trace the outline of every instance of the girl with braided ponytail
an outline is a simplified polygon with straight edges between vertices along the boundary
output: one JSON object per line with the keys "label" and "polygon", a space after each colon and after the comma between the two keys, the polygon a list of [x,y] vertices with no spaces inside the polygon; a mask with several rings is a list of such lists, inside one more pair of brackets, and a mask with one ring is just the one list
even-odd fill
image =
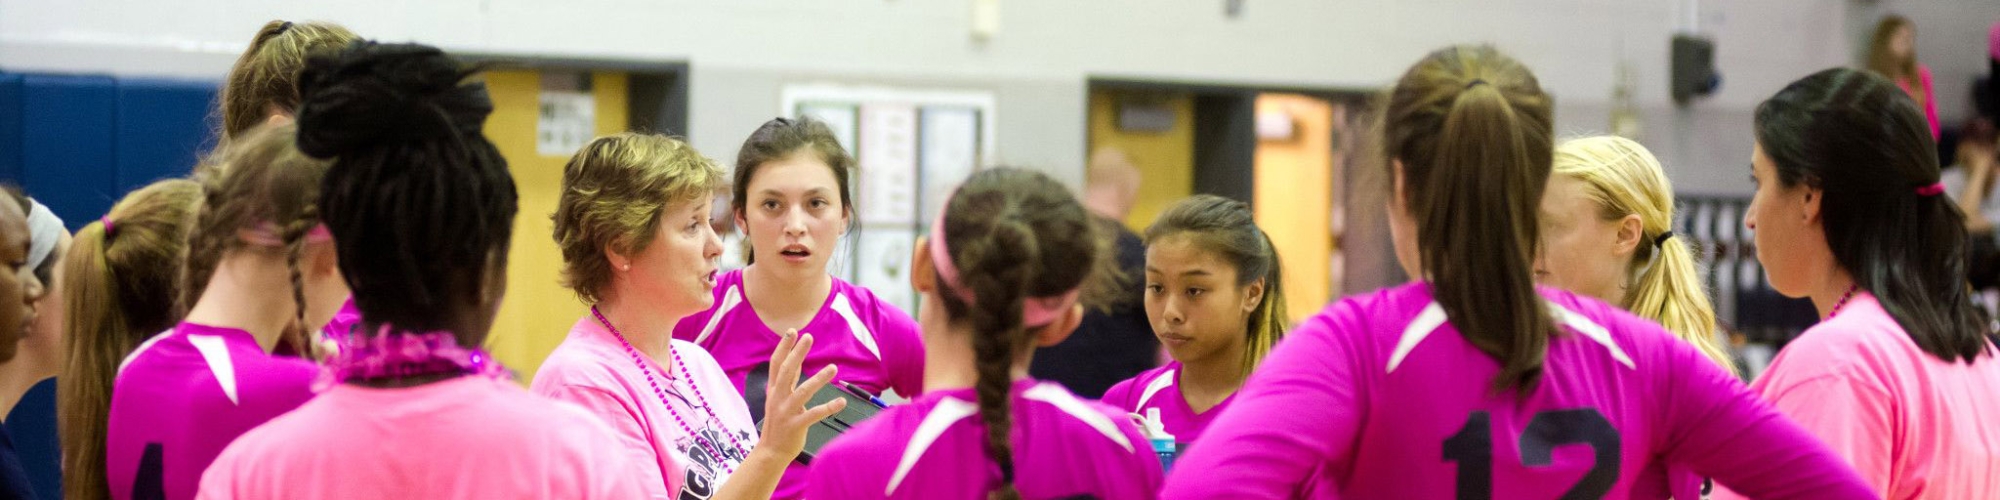
{"label": "girl with braided ponytail", "polygon": [[917,314],[926,347],[925,393],[910,403],[889,409],[831,442],[813,461],[806,497],[818,500],[858,498],[1032,498],[1152,499],[1162,476],[1159,459],[1123,410],[1078,398],[1059,385],[1026,376],[1033,347],[1052,345],[1066,338],[1081,320],[1080,290],[1096,274],[1103,249],[1089,216],[1063,185],[1035,171],[1001,168],[974,173],[948,200],[928,236],[915,246],[912,284],[923,297]]}
{"label": "girl with braided ponytail", "polygon": [[1280,262],[1266,234],[1255,225],[1252,211],[1247,203],[1212,195],[1198,195],[1173,205],[1147,229],[1144,304],[1154,332],[1174,361],[1113,386],[1102,400],[1146,419],[1155,414],[1162,429],[1184,444],[1194,442],[1211,421],[1224,411],[1239,388],[1274,345],[1283,337],[1288,321],[1282,292]]}
{"label": "girl with braided ponytail", "polygon": [[301,75],[298,141],[300,151],[332,163],[319,185],[319,214],[333,238],[340,273],[351,287],[361,320],[340,352],[328,358],[318,398],[236,439],[202,477],[201,496],[214,499],[481,498],[641,499],[634,468],[608,426],[582,410],[527,392],[482,350],[501,298],[518,196],[505,160],[480,131],[494,106],[476,72],[433,46],[362,42],[336,55],[314,56]]}
{"label": "girl with braided ponytail", "polygon": [[168,332],[139,346],[127,359],[114,382],[107,432],[108,479],[113,498],[193,498],[203,469],[237,436],[309,400],[316,366],[311,360],[272,354],[283,338],[302,346],[301,338],[323,326],[347,295],[329,233],[320,222],[315,200],[328,163],[307,157],[295,147],[295,128],[287,124],[261,129],[232,144],[220,175],[205,178],[204,198],[191,232],[181,291],[182,303],[190,305],[186,319]]}

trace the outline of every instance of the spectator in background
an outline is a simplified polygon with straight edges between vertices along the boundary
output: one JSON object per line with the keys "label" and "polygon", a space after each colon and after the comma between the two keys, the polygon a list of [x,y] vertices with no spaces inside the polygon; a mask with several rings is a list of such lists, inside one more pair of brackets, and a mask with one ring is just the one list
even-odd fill
{"label": "spectator in background", "polygon": [[1965,217],[1965,224],[1972,243],[1968,265],[1968,278],[1976,289],[1985,289],[2000,285],[2000,242],[1994,238],[1994,225],[2000,218],[2000,203],[1992,194],[1995,184],[1994,167],[2000,160],[1996,158],[1996,133],[1992,123],[1984,119],[1975,119],[1961,130],[1956,150],[1957,168],[1948,168],[1941,174],[1941,181]]}
{"label": "spectator in background", "polygon": [[1888,78],[1904,90],[1923,111],[1934,139],[1938,138],[1941,132],[1930,71],[1928,67],[1918,62],[1915,53],[1915,38],[1914,25],[1906,18],[1893,14],[1884,17],[1878,24],[1871,43],[1867,63],[1867,69]]}
{"label": "spectator in background", "polygon": [[1077,395],[1094,399],[1099,398],[1113,385],[1154,367],[1160,358],[1158,344],[1146,315],[1143,302],[1145,253],[1143,241],[1122,222],[1133,208],[1142,180],[1140,172],[1123,151],[1114,147],[1103,147],[1094,152],[1087,168],[1083,204],[1106,235],[1113,235],[1119,289],[1114,295],[1119,299],[1107,308],[1090,308],[1075,333],[1062,343],[1037,349],[1029,371],[1034,378],[1059,382]]}

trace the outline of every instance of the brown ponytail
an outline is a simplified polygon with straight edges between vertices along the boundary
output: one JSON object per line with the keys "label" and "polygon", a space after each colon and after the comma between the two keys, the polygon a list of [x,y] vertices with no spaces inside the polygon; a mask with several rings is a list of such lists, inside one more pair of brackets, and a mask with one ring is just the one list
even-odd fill
{"label": "brown ponytail", "polygon": [[1556,328],[1534,287],[1530,265],[1539,240],[1537,207],[1552,166],[1553,133],[1551,103],[1527,68],[1490,47],[1459,46],[1436,51],[1406,72],[1394,90],[1385,115],[1385,152],[1401,163],[1408,209],[1415,220],[1423,265],[1434,296],[1465,340],[1501,362],[1502,370],[1492,383],[1496,391],[1527,391],[1539,378],[1549,336]]}

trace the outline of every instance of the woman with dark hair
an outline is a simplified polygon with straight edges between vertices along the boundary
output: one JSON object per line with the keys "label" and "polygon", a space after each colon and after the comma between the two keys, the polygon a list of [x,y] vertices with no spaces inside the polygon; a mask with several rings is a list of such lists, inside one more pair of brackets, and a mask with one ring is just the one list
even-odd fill
{"label": "woman with dark hair", "polygon": [[[710,352],[743,396],[755,420],[762,420],[769,379],[777,368],[768,365],[786,330],[812,334],[816,343],[803,361],[804,373],[815,373],[830,366],[839,366],[835,381],[876,393],[892,392],[904,398],[913,398],[923,390],[925,350],[914,319],[870,290],[835,277],[828,269],[839,240],[847,234],[856,212],[850,188],[855,162],[826,124],[810,118],[776,118],[763,124],[747,138],[737,156],[733,183],[732,214],[750,244],[747,267],[717,274],[710,308],[682,318],[673,329],[673,338],[695,343]],[[794,462],[776,491],[775,498],[796,499],[803,495],[806,464]]]}
{"label": "woman with dark hair", "polygon": [[236,439],[202,478],[201,498],[640,498],[636,471],[606,424],[578,408],[532,394],[512,381],[482,349],[501,299],[518,195],[504,159],[480,131],[494,106],[471,70],[436,48],[421,45],[362,43],[334,56],[314,56],[301,76],[298,147],[309,156],[332,159],[319,192],[318,213],[332,237],[340,266],[362,318],[348,344],[328,361],[316,399]]}
{"label": "woman with dark hair", "polygon": [[1659,498],[1669,494],[1668,467],[1677,465],[1770,498],[1870,498],[1864,483],[1823,445],[1781,417],[1699,350],[1656,325],[1603,302],[1533,285],[1532,262],[1540,242],[1537,208],[1553,167],[1552,103],[1527,68],[1490,47],[1458,46],[1436,51],[1407,71],[1389,96],[1383,119],[1385,163],[1394,179],[1389,221],[1399,261],[1417,282],[1335,302],[1288,334],[1169,476],[1164,498],[1285,497],[1426,498]]}
{"label": "woman with dark hair", "polygon": [[1752,169],[1757,188],[1744,224],[1755,232],[1757,252],[1773,288],[1787,296],[1811,298],[1823,319],[1782,350],[1752,388],[1847,459],[1868,480],[1878,498],[2000,498],[2000,436],[1987,429],[2000,410],[2000,364],[1983,314],[1974,306],[1966,281],[1967,238],[1963,213],[1943,192],[1935,149],[1921,112],[1893,83],[1877,75],[1850,69],[1831,69],[1794,82],[1757,107]]}

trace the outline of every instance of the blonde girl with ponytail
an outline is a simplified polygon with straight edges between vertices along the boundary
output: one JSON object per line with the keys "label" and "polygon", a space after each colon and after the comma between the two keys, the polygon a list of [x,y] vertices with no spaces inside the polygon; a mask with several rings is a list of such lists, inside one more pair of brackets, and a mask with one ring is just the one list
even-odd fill
{"label": "blonde girl with ponytail", "polygon": [[1716,317],[1689,241],[1671,231],[1674,211],[1673,189],[1658,160],[1638,142],[1614,136],[1596,136],[1565,141],[1555,148],[1553,174],[1541,202],[1540,215],[1545,245],[1535,264],[1536,280],[1614,304],[1661,325],[1734,374],[1735,366],[1717,333]]}

